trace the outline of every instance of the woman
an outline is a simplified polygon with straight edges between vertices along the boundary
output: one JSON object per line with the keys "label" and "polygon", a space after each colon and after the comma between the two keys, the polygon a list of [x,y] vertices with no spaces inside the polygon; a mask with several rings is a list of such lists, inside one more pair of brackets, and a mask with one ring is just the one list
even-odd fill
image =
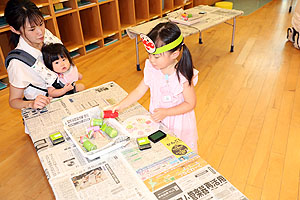
{"label": "woman", "polygon": [[52,85],[57,77],[55,73],[47,69],[44,65],[42,57],[41,49],[44,43],[61,43],[61,41],[52,34],[49,30],[45,29],[45,23],[42,14],[35,4],[28,0],[9,0],[6,5],[5,12],[4,14],[7,22],[9,25],[12,32],[11,41],[17,49],[20,49],[25,51],[38,60],[33,67],[30,67],[20,60],[12,59],[9,63],[7,70],[10,84],[9,99],[9,103],[11,107],[16,109],[29,108],[40,109],[50,103],[50,97],[47,97],[47,87]]}

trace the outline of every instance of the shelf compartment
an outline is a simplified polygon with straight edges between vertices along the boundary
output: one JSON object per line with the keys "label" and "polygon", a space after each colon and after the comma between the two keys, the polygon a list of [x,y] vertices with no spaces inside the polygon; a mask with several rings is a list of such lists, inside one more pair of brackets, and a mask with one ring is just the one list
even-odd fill
{"label": "shelf compartment", "polygon": [[162,12],[164,14],[170,12],[173,8],[173,0],[164,0],[163,3],[164,4]]}
{"label": "shelf compartment", "polygon": [[77,0],[78,7],[79,9],[83,9],[96,5],[96,2],[94,2],[90,0]]}
{"label": "shelf compartment", "polygon": [[39,8],[45,20],[46,19],[47,19],[51,17],[51,14],[49,5],[45,6],[43,6]]}
{"label": "shelf compartment", "polygon": [[11,31],[8,31],[0,33],[0,47],[2,48],[2,52],[4,57],[4,59],[13,48],[10,43],[9,41],[10,39]]}
{"label": "shelf compartment", "polygon": [[102,47],[103,47],[103,43],[99,40],[99,41],[94,42],[85,46],[85,49],[86,53],[89,53],[93,51]]}
{"label": "shelf compartment", "polygon": [[184,6],[184,10],[189,9],[193,7],[193,5],[191,1],[187,2]]}
{"label": "shelf compartment", "polygon": [[111,2],[99,5],[100,11],[101,20],[102,26],[103,36],[105,37],[109,35],[118,31],[119,31],[120,27],[118,11],[117,10],[117,6],[115,1]]}
{"label": "shelf compartment", "polygon": [[45,22],[45,26],[51,33],[55,35],[56,31],[55,33],[55,28],[54,24],[53,19],[49,19],[44,21]]}
{"label": "shelf compartment", "polygon": [[121,37],[123,38],[127,36],[127,31],[126,30],[122,30],[121,33]]}
{"label": "shelf compartment", "polygon": [[161,13],[162,9],[162,6],[161,1],[153,0],[149,0],[149,18],[153,19],[152,18],[160,17],[162,12]]}
{"label": "shelf compartment", "polygon": [[82,35],[82,33],[80,25],[78,13],[72,13],[57,17],[57,23],[61,40],[66,47],[69,51],[73,51],[74,49],[79,48],[83,46]]}
{"label": "shelf compartment", "polygon": [[174,9],[176,9],[176,8],[181,6],[182,8],[184,4],[184,0],[174,0],[174,4],[172,5],[174,5]]}
{"label": "shelf compartment", "polygon": [[80,16],[81,26],[83,34],[84,44],[90,44],[90,42],[95,40],[99,40],[102,35],[101,23],[99,9],[97,6],[95,6],[80,11],[79,14]]}
{"label": "shelf compartment", "polygon": [[115,0],[98,0],[99,3],[102,4],[109,2],[113,2]]}
{"label": "shelf compartment", "polygon": [[84,55],[84,49],[82,48],[78,48],[76,49],[75,49],[71,51],[69,51],[69,53],[72,59],[80,57],[80,56]]}
{"label": "shelf compartment", "polygon": [[143,22],[143,21],[147,21],[149,18],[149,4],[148,0],[135,0],[135,10],[136,22],[137,24]]}
{"label": "shelf compartment", "polygon": [[2,52],[2,48],[0,46],[0,79],[6,78],[7,77],[7,73],[4,61],[5,61],[5,60],[4,56]]}
{"label": "shelf compartment", "polygon": [[67,11],[69,11],[76,8],[75,1],[73,0],[53,0],[53,4],[54,10],[56,14],[63,13]]}
{"label": "shelf compartment", "polygon": [[3,28],[9,25],[7,23],[6,21],[4,16],[3,16],[1,17],[0,18],[0,28]]}
{"label": "shelf compartment", "polygon": [[125,29],[136,24],[135,13],[134,0],[121,0],[123,1],[119,1],[119,11],[120,19],[121,29]]}
{"label": "shelf compartment", "polygon": [[104,39],[104,46],[108,46],[118,41],[119,39],[118,34],[114,34],[114,35],[109,36],[105,38]]}
{"label": "shelf compartment", "polygon": [[0,1],[0,17],[3,17],[4,15],[4,11],[6,4],[8,0],[6,0],[2,1],[4,0]]}

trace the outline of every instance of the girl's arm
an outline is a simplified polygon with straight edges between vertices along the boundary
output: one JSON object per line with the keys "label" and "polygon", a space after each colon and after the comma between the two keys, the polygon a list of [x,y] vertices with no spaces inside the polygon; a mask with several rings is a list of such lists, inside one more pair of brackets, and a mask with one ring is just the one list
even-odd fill
{"label": "girl's arm", "polygon": [[149,87],[144,83],[144,78],[135,89],[126,97],[118,104],[114,106],[113,107],[113,112],[116,111],[121,111],[127,107],[138,101],[139,99],[143,97],[143,96],[147,91]]}
{"label": "girl's arm", "polygon": [[178,115],[186,113],[191,111],[195,108],[196,104],[196,96],[193,84],[189,85],[186,81],[183,85],[183,90],[184,102],[176,106],[169,108],[159,108],[155,109],[153,114],[151,115],[154,121],[157,122],[162,121],[165,117],[170,116]]}
{"label": "girl's arm", "polygon": [[11,85],[10,84],[9,91],[9,103],[12,108],[16,109],[29,108],[40,109],[44,107],[48,104],[49,104],[51,99],[52,98],[41,95],[38,95],[35,100],[31,101],[25,101],[23,100],[24,88],[17,88]]}
{"label": "girl's arm", "polygon": [[59,97],[63,95],[74,88],[74,86],[72,84],[68,83],[64,85],[64,87],[60,89],[56,89],[53,87],[48,87],[48,94],[52,97]]}

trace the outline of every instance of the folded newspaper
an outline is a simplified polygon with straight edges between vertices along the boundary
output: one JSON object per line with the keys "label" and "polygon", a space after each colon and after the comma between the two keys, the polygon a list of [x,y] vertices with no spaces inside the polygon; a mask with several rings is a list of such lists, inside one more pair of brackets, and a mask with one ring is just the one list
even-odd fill
{"label": "folded newspaper", "polygon": [[83,111],[67,117],[63,119],[64,128],[66,132],[78,149],[81,154],[85,157],[91,160],[101,156],[119,148],[124,146],[130,142],[130,137],[126,130],[114,119],[109,118],[107,119],[101,119],[101,111],[99,107],[93,107],[93,108]]}
{"label": "folded newspaper", "polygon": [[186,11],[182,9],[178,9],[180,10],[173,12],[169,14],[168,15],[169,20],[173,22],[182,24],[187,25],[192,25],[200,22],[205,19],[203,18],[206,14],[206,12],[200,12],[197,10],[192,10]]}

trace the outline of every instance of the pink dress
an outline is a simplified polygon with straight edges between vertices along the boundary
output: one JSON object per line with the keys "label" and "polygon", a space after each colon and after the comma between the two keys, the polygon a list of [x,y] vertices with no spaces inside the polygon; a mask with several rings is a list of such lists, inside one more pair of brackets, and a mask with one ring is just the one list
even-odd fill
{"label": "pink dress", "polygon": [[[184,76],[180,74],[180,83],[179,81],[176,72],[175,72],[167,77],[159,70],[155,69],[151,64],[147,58],[145,65],[144,72],[144,81],[146,85],[150,87],[150,103],[149,110],[152,114],[155,108],[168,108],[176,106],[184,102],[183,91],[183,85],[187,80]],[[197,143],[198,135],[197,131],[196,120],[194,110],[189,112],[184,114],[166,117],[162,122],[165,125],[179,138],[184,142],[197,153]],[[194,69],[194,73],[193,84],[196,85],[198,78],[198,71]]]}

